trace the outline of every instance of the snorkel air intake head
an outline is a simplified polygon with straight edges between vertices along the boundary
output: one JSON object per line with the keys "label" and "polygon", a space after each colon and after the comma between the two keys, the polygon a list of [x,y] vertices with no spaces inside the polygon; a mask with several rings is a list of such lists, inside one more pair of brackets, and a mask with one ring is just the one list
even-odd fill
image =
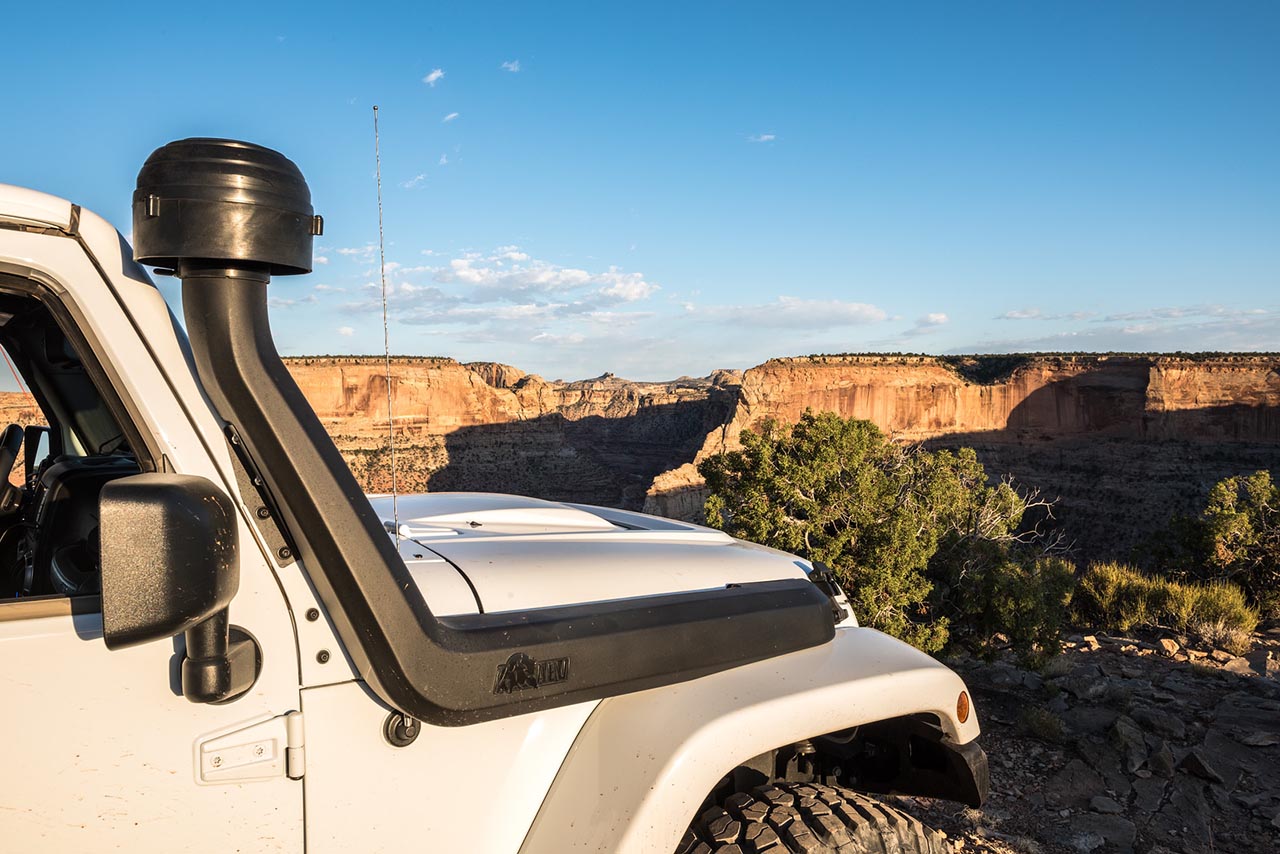
{"label": "snorkel air intake head", "polygon": [[184,265],[254,268],[273,276],[311,273],[313,237],[322,233],[323,219],[314,215],[309,188],[298,167],[281,153],[254,144],[226,139],[192,138],[169,143],[153,152],[139,172],[133,198],[133,237],[137,262],[178,271]]}

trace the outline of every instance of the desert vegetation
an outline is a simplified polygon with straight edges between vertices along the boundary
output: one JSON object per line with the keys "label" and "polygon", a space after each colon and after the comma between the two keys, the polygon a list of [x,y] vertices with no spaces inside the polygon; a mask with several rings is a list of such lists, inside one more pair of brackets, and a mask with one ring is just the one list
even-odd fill
{"label": "desert vegetation", "polygon": [[1280,490],[1265,471],[1216,484],[1201,515],[1178,520],[1174,563],[1150,572],[1114,561],[1076,565],[1071,545],[1053,525],[1053,501],[1006,478],[991,478],[972,449],[934,450],[895,441],[869,421],[807,411],[791,426],[772,420],[742,433],[741,448],[708,457],[698,467],[710,490],[705,509],[707,522],[739,537],[793,552],[830,566],[841,579],[861,621],[934,653],[950,646],[986,655],[1008,648],[1030,663],[1056,655],[1060,638],[1069,628],[1122,633],[1144,628],[1197,636],[1210,646],[1242,655],[1261,618],[1278,616],[1276,588],[1280,573]]}

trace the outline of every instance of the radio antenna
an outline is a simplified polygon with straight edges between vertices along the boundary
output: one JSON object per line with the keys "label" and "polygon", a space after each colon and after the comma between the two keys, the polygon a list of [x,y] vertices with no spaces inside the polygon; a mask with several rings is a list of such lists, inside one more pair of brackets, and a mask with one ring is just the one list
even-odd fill
{"label": "radio antenna", "polygon": [[394,535],[398,545],[400,538],[400,528],[398,520],[398,491],[395,446],[393,400],[391,381],[391,371],[385,255],[385,247],[383,223],[382,189],[380,163],[380,145],[378,125],[378,105],[373,105],[373,117],[375,141],[375,168],[377,189],[381,295],[384,342],[385,375],[387,398],[388,433],[388,444],[390,452],[391,484]]}

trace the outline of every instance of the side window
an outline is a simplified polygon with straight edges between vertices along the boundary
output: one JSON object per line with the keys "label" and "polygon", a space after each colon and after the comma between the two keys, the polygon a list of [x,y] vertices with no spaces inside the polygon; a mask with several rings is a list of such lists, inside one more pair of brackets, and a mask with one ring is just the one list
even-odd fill
{"label": "side window", "polygon": [[[43,442],[44,450],[29,451],[33,447],[27,440],[26,429],[46,426],[43,414],[15,366],[7,350],[0,346],[0,353],[5,363],[4,369],[0,371],[0,429],[9,424],[15,424],[24,428],[24,441],[18,450],[14,466],[8,477],[8,484],[21,489],[27,485],[28,462],[48,455],[48,440],[46,435]],[[0,318],[7,322],[8,318]]]}
{"label": "side window", "polygon": [[99,592],[98,498],[103,485],[114,479],[138,473],[142,470],[113,411],[95,383],[89,367],[48,307],[31,294],[0,291],[0,344],[8,366],[0,377],[0,605],[32,598],[92,596]]}
{"label": "side window", "polygon": [[50,430],[46,425],[36,424],[29,424],[25,427],[23,448],[20,453],[22,460],[23,470],[20,475],[11,475],[11,483],[14,477],[21,476],[23,486],[30,482],[35,470],[45,462],[51,454],[50,437]]}

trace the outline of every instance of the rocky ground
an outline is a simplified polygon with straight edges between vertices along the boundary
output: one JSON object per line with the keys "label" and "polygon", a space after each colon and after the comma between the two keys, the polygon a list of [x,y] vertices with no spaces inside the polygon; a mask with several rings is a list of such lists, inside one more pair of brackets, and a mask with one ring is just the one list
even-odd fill
{"label": "rocky ground", "polygon": [[1272,854],[1280,851],[1280,625],[1255,634],[1253,649],[1242,658],[1175,635],[1145,634],[1135,637],[1075,636],[1063,643],[1063,652],[1039,672],[1022,669],[1011,659],[989,663],[968,659],[948,662],[964,676],[975,698],[990,764],[991,798],[980,811],[923,799],[899,798],[899,805],[950,836],[956,851],[998,854],[1060,854],[1127,852],[1147,854]]}

